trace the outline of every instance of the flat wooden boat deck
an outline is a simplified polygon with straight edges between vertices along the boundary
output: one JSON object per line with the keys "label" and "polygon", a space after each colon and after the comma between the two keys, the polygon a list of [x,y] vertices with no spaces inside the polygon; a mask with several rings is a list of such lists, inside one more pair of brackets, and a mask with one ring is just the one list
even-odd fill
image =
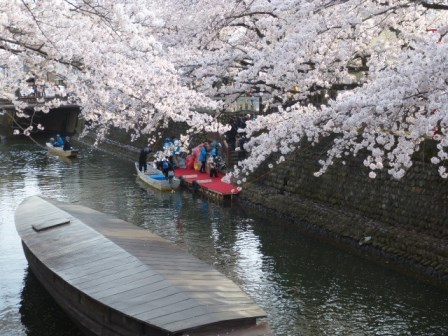
{"label": "flat wooden boat deck", "polygon": [[[139,227],[88,208],[33,196],[25,200],[16,211],[16,225],[32,270],[49,291],[56,291],[56,301],[96,335],[127,335],[129,330],[129,335],[217,335],[216,330],[227,331],[229,335],[271,335],[269,328],[255,325],[257,318],[266,316],[265,312],[258,306],[235,284],[213,268],[169,242]],[[233,333],[233,331],[249,327],[251,333]],[[104,325],[98,325],[93,321],[102,320]]]}

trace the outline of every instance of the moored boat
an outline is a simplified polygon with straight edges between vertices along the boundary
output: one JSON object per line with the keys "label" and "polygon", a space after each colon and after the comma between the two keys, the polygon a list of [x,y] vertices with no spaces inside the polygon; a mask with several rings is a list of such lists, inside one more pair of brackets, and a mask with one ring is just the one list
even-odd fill
{"label": "moored boat", "polygon": [[16,226],[31,270],[56,301],[85,333],[96,335],[135,336],[143,335],[168,336],[214,336],[218,335],[239,336],[273,336],[266,322],[260,321],[267,314],[247,296],[237,285],[213,268],[171,243],[137,226],[82,206],[57,201],[34,196],[25,200],[19,205],[15,215]]}
{"label": "moored boat", "polygon": [[161,171],[155,168],[150,165],[148,165],[146,173],[141,171],[140,172],[138,162],[135,162],[135,165],[137,172],[139,178],[148,185],[156,189],[163,191],[168,191],[178,189],[180,185],[180,180],[178,177],[174,176],[168,179],[165,176]]}
{"label": "moored boat", "polygon": [[64,151],[62,147],[57,147],[53,146],[50,142],[47,142],[46,145],[50,153],[63,157],[74,158],[72,157],[77,157],[77,156],[79,152],[77,149],[65,150]]}

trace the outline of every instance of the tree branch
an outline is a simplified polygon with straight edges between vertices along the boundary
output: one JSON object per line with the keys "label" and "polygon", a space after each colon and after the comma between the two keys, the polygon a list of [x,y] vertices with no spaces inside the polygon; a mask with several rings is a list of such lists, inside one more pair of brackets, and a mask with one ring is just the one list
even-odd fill
{"label": "tree branch", "polygon": [[448,5],[439,4],[433,3],[429,3],[425,1],[422,1],[421,4],[424,7],[429,9],[442,10],[448,10]]}

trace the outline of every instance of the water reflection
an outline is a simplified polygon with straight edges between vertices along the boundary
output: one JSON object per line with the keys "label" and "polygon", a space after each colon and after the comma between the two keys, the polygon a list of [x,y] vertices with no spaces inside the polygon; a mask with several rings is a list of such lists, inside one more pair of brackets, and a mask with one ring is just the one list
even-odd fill
{"label": "water reflection", "polygon": [[405,277],[303,235],[293,227],[284,224],[275,219],[270,220],[251,210],[237,207],[222,207],[193,195],[187,191],[164,193],[151,189],[137,179],[133,163],[83,146],[79,157],[68,162],[48,154],[46,150],[23,140],[0,144],[0,332],[1,336],[42,335],[57,335],[78,336],[77,331],[66,323],[66,318],[28,271],[19,240],[14,227],[14,210],[25,197],[37,194],[90,207],[143,227],[183,247],[199,258],[214,266],[237,283],[267,311],[270,323],[277,336],[352,335],[448,335],[448,297],[447,293]]}
{"label": "water reflection", "polygon": [[25,273],[24,286],[21,296],[20,308],[19,310],[22,324],[26,327],[27,335],[32,336],[57,335],[64,336],[83,336],[77,328],[52,298],[45,290],[34,275],[27,269]]}

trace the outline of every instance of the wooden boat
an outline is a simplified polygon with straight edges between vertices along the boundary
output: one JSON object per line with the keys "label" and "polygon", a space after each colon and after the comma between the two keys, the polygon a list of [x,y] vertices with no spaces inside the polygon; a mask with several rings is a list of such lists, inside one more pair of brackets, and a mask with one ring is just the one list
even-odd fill
{"label": "wooden boat", "polygon": [[257,305],[234,283],[216,270],[170,242],[142,228],[85,207],[33,196],[22,201],[15,213],[16,228],[22,240],[23,248],[31,270],[55,300],[87,335],[116,336],[188,336],[273,336],[268,324],[260,319],[266,316],[265,312]]}
{"label": "wooden boat", "polygon": [[180,185],[180,179],[174,175],[172,179],[166,179],[165,175],[159,170],[155,168],[150,165],[148,165],[146,172],[140,172],[138,162],[135,162],[135,165],[137,172],[139,178],[148,185],[156,189],[164,191],[168,191],[178,189]]}
{"label": "wooden boat", "polygon": [[79,151],[77,149],[65,150],[64,151],[62,147],[56,147],[52,145],[52,144],[48,142],[46,145],[50,153],[63,157],[67,157],[72,158],[77,156]]}

